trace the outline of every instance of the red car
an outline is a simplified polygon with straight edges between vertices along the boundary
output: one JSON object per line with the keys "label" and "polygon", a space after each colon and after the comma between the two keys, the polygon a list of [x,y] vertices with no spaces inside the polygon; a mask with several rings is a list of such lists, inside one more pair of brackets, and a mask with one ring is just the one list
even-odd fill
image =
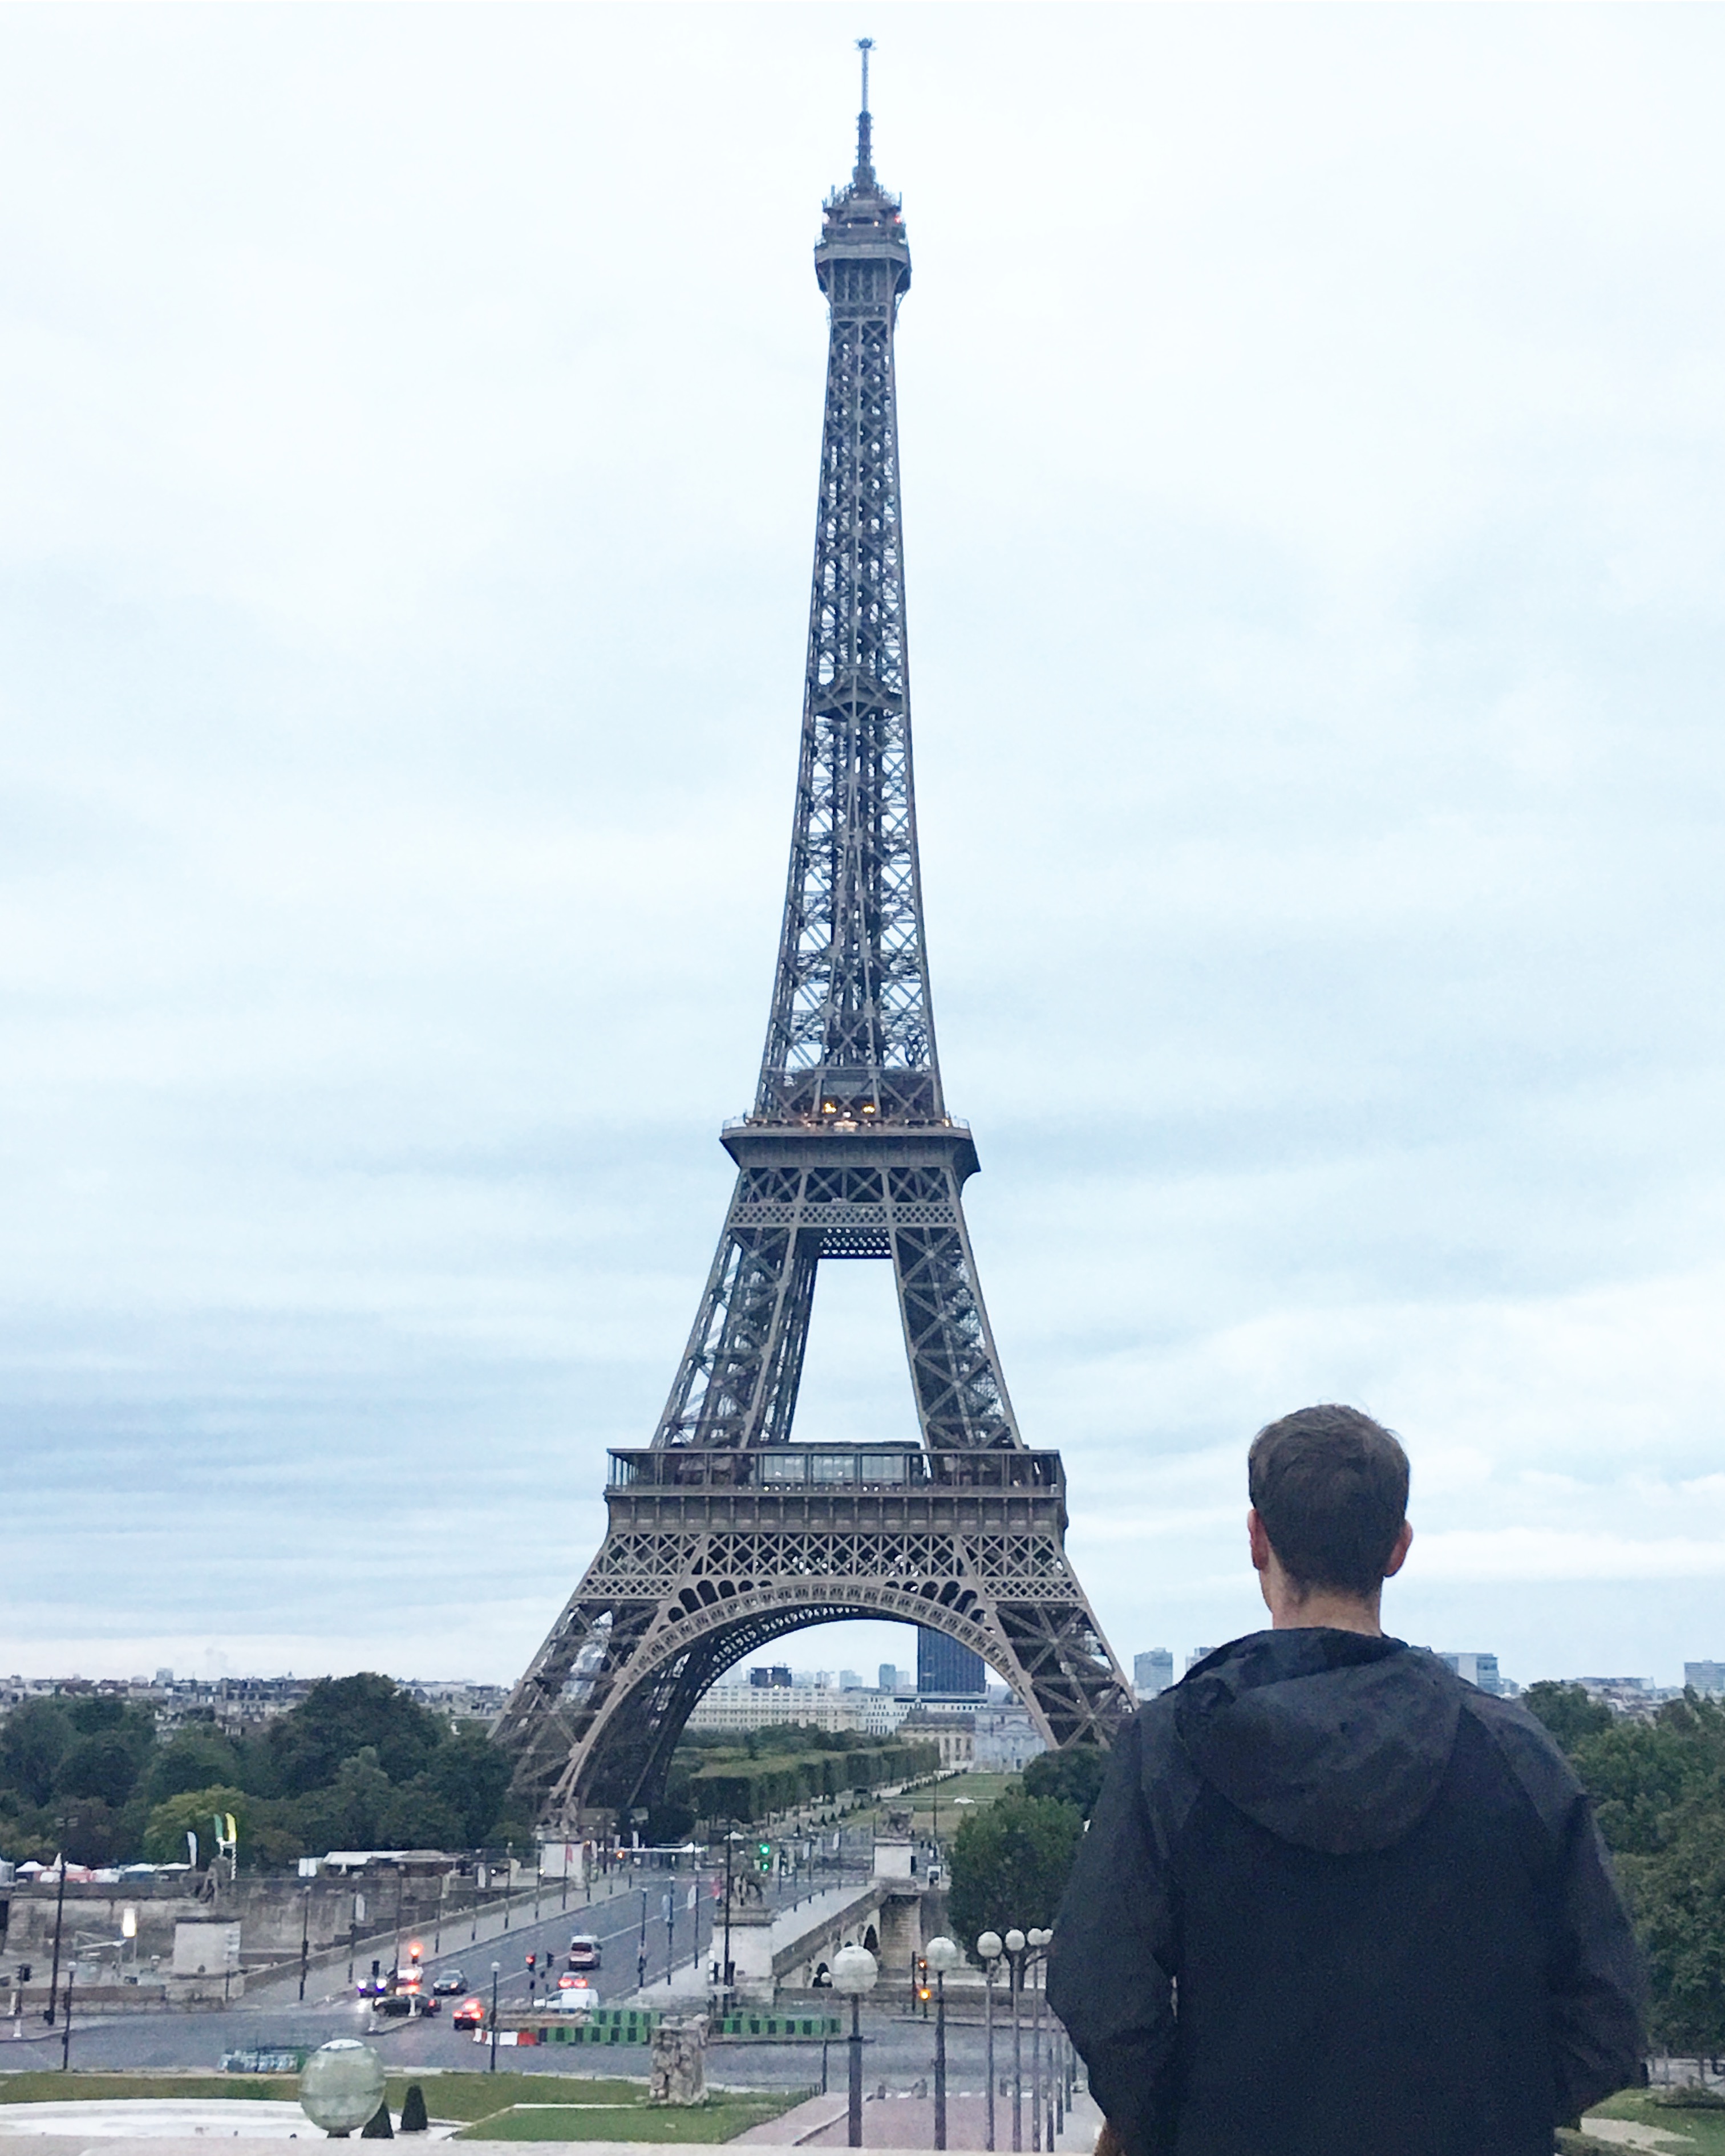
{"label": "red car", "polygon": [[452,2024],[455,2029],[473,2030],[483,2029],[485,2025],[485,2009],[483,2002],[479,1997],[470,1997],[460,2003],[453,2011]]}

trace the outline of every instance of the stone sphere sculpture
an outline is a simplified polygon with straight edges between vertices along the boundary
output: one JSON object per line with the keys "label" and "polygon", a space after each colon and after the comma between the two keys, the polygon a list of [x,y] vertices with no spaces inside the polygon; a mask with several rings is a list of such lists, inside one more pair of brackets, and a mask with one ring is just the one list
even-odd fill
{"label": "stone sphere sculpture", "polygon": [[384,2095],[385,2073],[382,2061],[368,2046],[355,2039],[339,2039],[324,2045],[310,2056],[300,2077],[300,2102],[308,2118],[331,2138],[345,2138],[362,2127],[377,2113]]}

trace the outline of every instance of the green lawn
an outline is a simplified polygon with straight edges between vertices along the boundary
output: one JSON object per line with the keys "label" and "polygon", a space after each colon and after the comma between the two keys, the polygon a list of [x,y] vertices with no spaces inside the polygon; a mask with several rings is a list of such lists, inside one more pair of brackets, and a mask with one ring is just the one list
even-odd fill
{"label": "green lawn", "polygon": [[531,2103],[481,2118],[454,2137],[457,2140],[581,2141],[585,2140],[714,2143],[729,2141],[747,2128],[775,2117],[803,2097],[805,2092],[746,2096],[716,2096],[698,2107],[649,2107],[642,2100],[630,2105],[609,2106],[584,2100],[569,2104]]}
{"label": "green lawn", "polygon": [[[388,2076],[385,2099],[398,2118],[408,2082],[419,2081],[432,2118],[464,2123],[457,2138],[564,2141],[595,2140],[721,2143],[799,2102],[807,2092],[714,2095],[706,2105],[688,2109],[648,2106],[646,2082],[609,2076],[455,2071]],[[111,2073],[44,2071],[0,2074],[0,2102],[148,2099],[298,2100],[298,2077],[287,2076],[196,2074],[157,2071]]]}
{"label": "green lawn", "polygon": [[[942,1843],[949,1843],[962,1821],[977,1808],[989,1804],[1020,1786],[1021,1778],[1016,1774],[961,1773],[942,1777],[938,1783],[845,1815],[844,1824],[848,1826],[873,1825],[879,1831],[887,1810],[903,1811],[907,1806],[912,1810],[913,1831],[921,1837],[932,1835],[937,1808],[939,1835]],[[962,1796],[970,1801],[961,1804],[955,1800]]]}
{"label": "green lawn", "polygon": [[93,2072],[33,2071],[0,2073],[0,2102],[14,2103],[84,2100],[198,2099],[297,2101],[298,2076],[161,2071]]}
{"label": "green lawn", "polygon": [[1583,2120],[1584,2131],[1589,2118],[1602,2118],[1629,2121],[1656,2129],[1672,2138],[1658,2144],[1670,2156],[1725,2156],[1725,2111],[1693,2110],[1661,2105],[1654,2100],[1656,2092],[1630,2092],[1609,2098]]}

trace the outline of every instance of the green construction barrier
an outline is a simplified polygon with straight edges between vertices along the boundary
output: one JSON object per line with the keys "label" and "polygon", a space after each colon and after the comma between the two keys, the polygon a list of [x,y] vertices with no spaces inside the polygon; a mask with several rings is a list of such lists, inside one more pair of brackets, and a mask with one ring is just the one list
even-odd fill
{"label": "green construction barrier", "polygon": [[746,2038],[832,2040],[842,2035],[842,2018],[836,2015],[784,2015],[739,2012],[720,2018],[715,2025],[715,2034]]}

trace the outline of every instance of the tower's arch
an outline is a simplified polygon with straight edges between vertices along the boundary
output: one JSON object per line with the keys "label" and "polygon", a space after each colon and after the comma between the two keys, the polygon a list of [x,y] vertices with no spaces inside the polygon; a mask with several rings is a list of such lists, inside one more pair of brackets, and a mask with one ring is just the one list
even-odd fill
{"label": "tower's arch", "polygon": [[[988,1322],[960,1196],[978,1162],[969,1131],[947,1111],[937,1054],[914,803],[894,341],[911,263],[900,203],[875,177],[865,85],[854,173],[825,203],[814,267],[830,322],[809,640],[789,870],[763,1055],[752,1113],[723,1134],[738,1176],[696,1317],[649,1449],[614,1455],[605,1542],[510,1700],[497,1732],[516,1756],[516,1787],[553,1819],[588,1802],[638,1804],[662,1789],[671,1751],[696,1697],[729,1661],[788,1630],[829,1616],[888,1616],[938,1627],[973,1648],[1009,1682],[1050,1744],[1108,1737],[1132,1697],[1065,1556],[1065,1490],[1059,1457],[1024,1446]],[[840,1258],[892,1264],[921,1438],[914,1445],[807,1446],[790,1440],[819,1265]]]}

